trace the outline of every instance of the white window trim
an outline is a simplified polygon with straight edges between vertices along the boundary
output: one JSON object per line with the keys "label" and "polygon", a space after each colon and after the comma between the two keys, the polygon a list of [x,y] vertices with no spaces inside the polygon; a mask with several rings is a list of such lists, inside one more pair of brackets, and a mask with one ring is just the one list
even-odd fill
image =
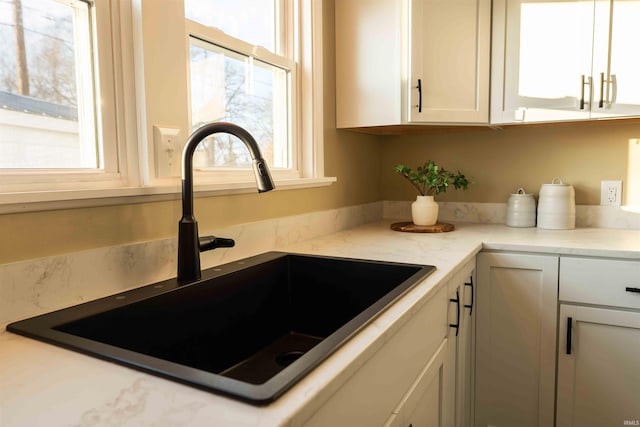
{"label": "white window trim", "polygon": [[[30,182],[31,188],[21,186],[20,191],[4,185],[0,191],[0,214],[137,203],[179,199],[181,195],[180,183],[163,180],[151,180],[153,165],[139,156],[146,151],[146,144],[152,143],[147,134],[145,108],[143,103],[136,104],[136,100],[144,100],[144,73],[142,53],[140,6],[136,0],[112,0],[110,18],[115,21],[112,43],[117,43],[115,47],[111,46],[112,52],[122,52],[122,56],[114,54],[115,60],[111,67],[115,74],[114,85],[111,89],[115,99],[115,136],[119,142],[130,142],[120,146],[119,166],[122,173],[109,176],[113,180],[104,180],[106,174],[76,174],[76,182],[69,182],[69,175],[63,171],[44,174],[40,182]],[[276,191],[327,186],[335,182],[336,177],[324,177],[323,120],[323,67],[322,2],[313,0],[300,0],[299,14],[301,22],[301,38],[299,42],[304,44],[299,61],[300,96],[299,111],[302,146],[300,156],[301,178],[276,180]],[[255,192],[255,183],[252,179],[245,182],[199,184],[196,179],[195,191],[197,197],[204,197]],[[25,177],[15,173],[12,179],[15,186],[25,183]],[[57,190],[48,189],[50,182],[57,182]],[[128,45],[124,40],[134,40],[133,45]],[[135,79],[126,78],[122,76],[135,76]]]}

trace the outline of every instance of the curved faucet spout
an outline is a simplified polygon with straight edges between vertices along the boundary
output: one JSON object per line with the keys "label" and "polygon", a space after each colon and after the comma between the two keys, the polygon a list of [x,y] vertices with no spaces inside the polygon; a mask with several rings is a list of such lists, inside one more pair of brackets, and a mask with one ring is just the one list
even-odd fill
{"label": "curved faucet spout", "polygon": [[[202,126],[192,133],[187,140],[182,153],[182,217],[179,223],[178,256],[178,283],[188,283],[200,279],[201,275],[199,254],[201,250],[208,250],[223,246],[228,247],[233,245],[233,241],[229,239],[206,239],[210,243],[201,245],[197,227],[197,222],[193,213],[193,155],[200,142],[210,135],[217,133],[228,133],[237,137],[245,144],[251,156],[258,192],[266,192],[275,188],[267,165],[261,154],[258,144],[248,131],[237,125],[225,122],[214,122]],[[213,241],[227,242],[219,245],[212,244]]]}

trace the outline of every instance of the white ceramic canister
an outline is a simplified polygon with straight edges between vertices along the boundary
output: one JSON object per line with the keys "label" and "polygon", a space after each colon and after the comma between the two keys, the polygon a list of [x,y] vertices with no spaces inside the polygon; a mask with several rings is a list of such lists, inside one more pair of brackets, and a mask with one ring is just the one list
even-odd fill
{"label": "white ceramic canister", "polygon": [[540,189],[537,216],[537,227],[544,229],[571,229],[575,228],[575,191],[572,185],[566,184],[559,178],[554,178],[551,184],[542,184]]}
{"label": "white ceramic canister", "polygon": [[536,206],[533,194],[528,193],[527,194],[523,188],[519,188],[516,192],[511,194],[508,200],[507,206],[506,225],[512,227],[534,227],[536,224]]}

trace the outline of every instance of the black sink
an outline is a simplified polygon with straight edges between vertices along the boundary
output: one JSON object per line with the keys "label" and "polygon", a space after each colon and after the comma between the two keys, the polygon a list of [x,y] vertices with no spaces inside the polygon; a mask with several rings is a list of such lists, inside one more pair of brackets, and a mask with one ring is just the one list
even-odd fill
{"label": "black sink", "polygon": [[436,269],[432,266],[270,252],[203,271],[203,278],[195,283],[179,286],[175,279],[166,281],[7,325],[9,331],[122,364],[184,383],[258,404],[271,402],[321,362],[403,293]]}

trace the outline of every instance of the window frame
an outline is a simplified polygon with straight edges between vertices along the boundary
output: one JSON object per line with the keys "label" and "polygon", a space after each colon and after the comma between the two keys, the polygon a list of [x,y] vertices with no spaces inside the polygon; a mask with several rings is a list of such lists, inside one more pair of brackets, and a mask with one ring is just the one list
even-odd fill
{"label": "window frame", "polygon": [[[179,199],[181,195],[180,177],[160,178],[155,175],[154,144],[151,126],[172,126],[166,123],[153,124],[148,120],[145,93],[144,44],[143,37],[143,8],[156,3],[145,0],[95,0],[95,25],[98,42],[97,48],[101,110],[99,115],[104,141],[115,146],[117,161],[116,167],[105,172],[56,170],[0,172],[0,214],[150,202]],[[298,15],[297,31],[298,57],[297,77],[299,92],[299,102],[294,108],[300,113],[295,123],[300,142],[296,156],[299,162],[299,178],[277,177],[276,184],[277,190],[313,188],[331,185],[337,178],[324,176],[323,63],[323,3],[315,0],[297,0],[297,9],[280,12]],[[250,193],[255,193],[254,177],[235,176],[227,180],[195,178],[195,192],[197,197]]]}
{"label": "window frame", "polygon": [[[274,180],[289,179],[296,179],[302,177],[299,141],[300,137],[298,127],[299,120],[297,110],[300,82],[298,78],[298,66],[294,58],[278,55],[262,47],[251,44],[231,36],[216,28],[206,26],[185,17],[186,48],[188,53],[191,46],[191,38],[195,38],[201,43],[214,45],[219,47],[282,69],[288,72],[287,112],[289,116],[289,120],[287,132],[291,151],[289,155],[291,164],[289,169],[283,170],[270,167],[270,171]],[[196,169],[194,173],[200,183],[215,182],[239,182],[254,181],[252,168],[217,168]],[[293,51],[293,38],[288,38],[278,50]],[[191,119],[191,85],[188,81],[188,115]],[[190,76],[190,61],[187,61],[187,76]],[[288,21],[285,26],[292,25]],[[293,0],[286,0],[287,4]]]}

